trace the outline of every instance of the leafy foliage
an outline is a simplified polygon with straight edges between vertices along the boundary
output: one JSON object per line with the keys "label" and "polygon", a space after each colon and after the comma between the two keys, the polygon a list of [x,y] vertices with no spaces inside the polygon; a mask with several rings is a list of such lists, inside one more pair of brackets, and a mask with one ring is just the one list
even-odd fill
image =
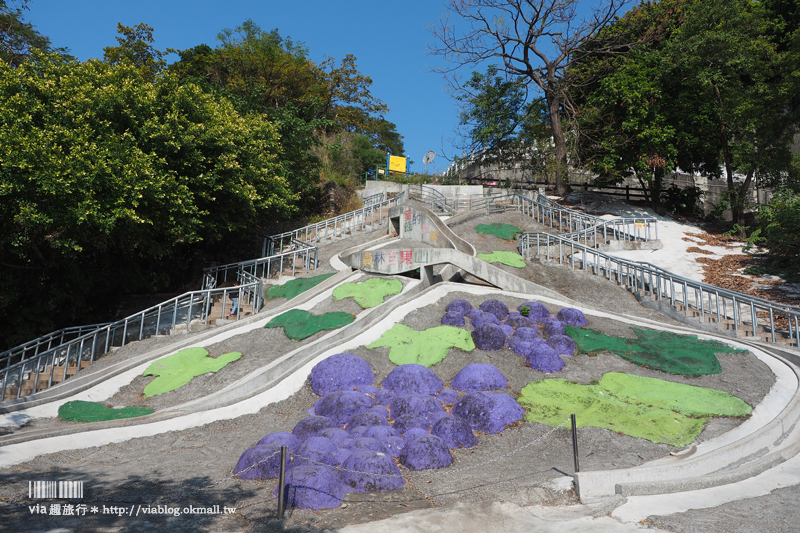
{"label": "leafy foliage", "polygon": [[800,226],[800,194],[785,190],[777,193],[766,206],[762,206],[757,215],[757,219],[763,229],[760,235],[763,239],[768,250],[768,259],[772,269],[782,271],[789,281],[797,281],[800,276],[800,234],[797,230]]}
{"label": "leafy foliage", "polygon": [[115,66],[93,60],[82,63],[69,62],[57,54],[46,55],[33,51],[33,59],[15,68],[0,65],[0,313],[11,318],[0,336],[13,342],[30,339],[35,331],[55,329],[55,324],[70,325],[84,316],[103,312],[119,292],[167,290],[181,276],[193,244],[204,242],[212,245],[262,217],[286,217],[295,211],[296,200],[277,163],[278,137],[275,127],[259,116],[240,116],[227,101],[215,99],[192,84],[180,84],[172,74],[149,81],[140,69],[126,61]]}
{"label": "leafy foliage", "polygon": [[381,304],[387,296],[399,294],[403,290],[402,281],[391,279],[371,278],[361,283],[347,283],[340,285],[333,290],[332,297],[336,301],[346,298],[351,297],[363,308],[367,308],[374,307]]}

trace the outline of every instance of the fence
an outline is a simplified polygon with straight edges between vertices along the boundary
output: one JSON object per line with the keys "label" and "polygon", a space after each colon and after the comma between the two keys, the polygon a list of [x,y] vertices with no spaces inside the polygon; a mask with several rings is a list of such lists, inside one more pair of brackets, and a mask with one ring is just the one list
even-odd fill
{"label": "fence", "polygon": [[658,220],[650,217],[628,217],[613,219],[605,219],[581,212],[571,210],[543,196],[537,195],[536,201],[522,195],[514,194],[514,200],[523,214],[530,216],[540,224],[556,229],[566,234],[564,238],[588,242],[591,235],[594,246],[598,245],[598,238],[602,234],[604,244],[610,237],[618,240],[647,242],[653,240],[658,240]]}
{"label": "fence", "polygon": [[745,335],[775,342],[780,338],[788,338],[789,342],[800,346],[800,307],[778,304],[679,276],[649,263],[630,261],[615,257],[581,244],[566,236],[530,232],[521,234],[518,239],[518,249],[524,258],[539,257],[562,264],[567,263],[574,269],[579,268],[612,279],[634,292],[649,294],[656,300],[668,300],[671,306],[681,305],[685,310],[694,310],[702,322],[712,321],[727,329],[740,332]]}
{"label": "fence", "polygon": [[[209,311],[214,299],[220,297],[224,299],[234,292],[238,292],[241,301],[257,306],[260,296],[260,280],[243,283],[237,287],[193,291],[179,296],[118,321],[100,326],[88,331],[89,325],[82,328],[86,332],[56,346],[41,349],[45,342],[38,342],[39,349],[30,350],[32,343],[5,352],[0,358],[0,375],[2,379],[2,390],[0,394],[0,401],[4,401],[10,389],[15,398],[45,389],[82,371],[113,346],[123,346],[128,343],[155,335],[167,334],[177,325],[183,323],[189,325],[192,320],[201,320],[207,324]],[[46,337],[55,338],[57,332]]]}
{"label": "fence", "polygon": [[357,230],[372,229],[375,224],[382,225],[385,218],[388,224],[388,212],[391,207],[402,204],[404,199],[403,192],[391,199],[374,202],[360,209],[291,231],[264,238],[263,256],[272,256],[284,252],[284,248],[288,248],[294,245],[299,241],[306,243],[319,243],[345,237]]}

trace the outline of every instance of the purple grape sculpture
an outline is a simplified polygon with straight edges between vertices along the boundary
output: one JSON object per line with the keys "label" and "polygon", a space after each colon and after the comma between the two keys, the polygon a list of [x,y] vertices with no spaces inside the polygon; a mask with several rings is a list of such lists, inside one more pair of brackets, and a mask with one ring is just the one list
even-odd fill
{"label": "purple grape sculpture", "polygon": [[517,312],[514,312],[509,314],[508,318],[506,320],[505,325],[510,326],[515,329],[525,327],[530,327],[533,322],[526,317]]}
{"label": "purple grape sculpture", "polygon": [[574,356],[577,352],[577,344],[571,337],[564,335],[555,335],[548,338],[546,342],[560,356]]}
{"label": "purple grape sculpture", "polygon": [[449,449],[442,439],[433,435],[424,435],[407,441],[399,456],[399,460],[401,464],[410,470],[419,470],[444,468],[452,464],[453,460]]}
{"label": "purple grape sculpture", "polygon": [[404,415],[394,420],[393,428],[405,435],[411,428],[419,428],[426,432],[430,431],[431,425],[427,418],[417,415]]}
{"label": "purple grape sculpture", "polygon": [[458,394],[455,390],[451,389],[444,389],[437,394],[437,399],[445,405],[451,405],[455,403],[458,399]]}
{"label": "purple grape sculpture", "polygon": [[516,354],[526,358],[533,353],[537,346],[546,345],[546,341],[540,338],[536,338],[531,341],[524,341],[518,342],[514,345],[513,349]]}
{"label": "purple grape sculpture", "polygon": [[[334,467],[338,466],[339,463],[335,456],[337,451],[337,447],[332,440],[324,437],[312,437],[302,442],[298,447],[294,453],[294,461],[295,465],[320,463]],[[310,460],[315,463],[309,463]]]}
{"label": "purple grape sculpture", "polygon": [[341,504],[346,492],[334,470],[326,466],[305,464],[292,468],[285,484],[285,502],[297,508],[317,510],[337,507]]}
{"label": "purple grape sculpture", "polygon": [[508,325],[504,324],[499,326],[503,332],[506,336],[507,337],[513,334],[514,330],[514,328]]}
{"label": "purple grape sculpture", "polygon": [[393,460],[391,455],[381,452],[363,450],[352,453],[342,466],[343,470],[339,472],[339,479],[349,492],[359,493],[394,490],[402,488],[404,481],[398,467]]}
{"label": "purple grape sculpture", "polygon": [[418,427],[414,427],[407,430],[403,435],[406,442],[412,440],[421,436],[429,435],[429,432],[423,429]]}
{"label": "purple grape sculpture", "polygon": [[472,429],[491,434],[499,433],[507,426],[522,420],[524,412],[521,406],[511,397],[502,393],[480,392],[473,392],[461,397],[458,403],[453,407],[453,415],[465,419]]}
{"label": "purple grape sculpture", "polygon": [[382,441],[390,437],[400,437],[401,435],[396,429],[386,426],[374,426],[369,428],[365,435],[367,437]]}
{"label": "purple grape sculpture", "polygon": [[473,319],[477,316],[484,312],[483,311],[479,309],[472,309],[472,310],[466,313],[465,316],[466,318]]}
{"label": "purple grape sculpture", "polygon": [[309,380],[313,391],[320,396],[336,391],[352,391],[354,388],[372,384],[374,380],[374,374],[370,365],[361,358],[349,353],[340,353],[329,357],[314,366],[311,372]]}
{"label": "purple grape sculpture", "polygon": [[338,447],[342,441],[352,438],[351,434],[344,430],[340,428],[329,428],[323,430],[319,432],[317,436],[325,437],[331,439]]}
{"label": "purple grape sculpture", "polygon": [[566,366],[563,360],[551,347],[546,344],[542,344],[535,347],[530,354],[525,357],[527,364],[532,368],[539,371],[548,373],[557,372],[563,369]]}
{"label": "purple grape sculpture", "polygon": [[355,439],[349,447],[352,451],[370,451],[384,453],[388,453],[386,447],[378,440],[374,438],[364,437],[360,437]]}
{"label": "purple grape sculpture", "polygon": [[443,410],[441,402],[432,396],[426,395],[409,395],[397,397],[391,405],[391,417],[397,419],[405,415],[418,415],[426,418],[433,414]]}
{"label": "purple grape sculpture", "polygon": [[385,389],[381,389],[375,394],[374,398],[376,405],[389,406],[396,397],[395,393],[391,390]]}
{"label": "purple grape sculpture", "polygon": [[588,325],[588,321],[580,310],[573,308],[563,308],[558,312],[557,317],[558,320],[570,326],[577,327],[583,327]]}
{"label": "purple grape sculpture", "polygon": [[[253,447],[246,450],[240,457],[233,471],[233,475],[246,480],[274,478],[278,477],[280,465],[280,446],[276,443],[272,443],[267,445]],[[287,467],[289,463],[289,456],[287,453],[286,460]]]}
{"label": "purple grape sculpture", "polygon": [[509,312],[508,308],[502,301],[495,299],[489,299],[480,304],[480,309],[485,312],[495,315],[498,319],[503,320],[508,316]]}
{"label": "purple grape sculpture", "polygon": [[468,392],[498,390],[505,389],[508,385],[508,381],[495,366],[487,364],[474,363],[466,366],[456,374],[452,382],[452,386],[454,389]]}
{"label": "purple grape sculpture", "polygon": [[417,394],[436,395],[443,387],[443,382],[437,377],[435,373],[425,366],[416,364],[405,364],[396,367],[391,371],[383,381],[382,385],[384,389],[388,389],[394,392],[398,396],[413,394]]}
{"label": "purple grape sculpture", "polygon": [[373,399],[366,395],[352,391],[335,391],[327,394],[317,401],[314,407],[314,411],[317,415],[326,416],[332,420],[335,426],[343,427],[352,416],[365,412],[374,405]]}
{"label": "purple grape sculpture", "polygon": [[297,423],[292,431],[292,435],[296,437],[299,442],[318,435],[323,430],[336,427],[337,425],[332,419],[325,416],[310,416],[301,420]]}
{"label": "purple grape sculpture", "polygon": [[461,327],[465,326],[465,322],[464,315],[457,312],[447,312],[443,317],[440,324],[444,325],[457,327]]}
{"label": "purple grape sculpture", "polygon": [[528,318],[531,322],[538,323],[542,323],[542,321],[550,317],[550,313],[548,309],[542,304],[538,302],[525,302],[518,307],[518,311],[524,306],[529,307],[530,311],[529,312]]}
{"label": "purple grape sculpture", "polygon": [[565,324],[556,319],[551,318],[544,321],[544,332],[547,337],[558,335],[565,335],[566,331],[565,328]]}
{"label": "purple grape sculpture", "polygon": [[473,317],[471,323],[474,329],[483,324],[489,324],[500,325],[500,322],[496,315],[489,313],[481,311]]}
{"label": "purple grape sculpture", "polygon": [[374,413],[369,412],[365,412],[353,416],[348,421],[345,427],[345,429],[349,431],[357,427],[361,426],[372,427],[370,426],[388,425],[385,419]]}
{"label": "purple grape sculpture", "polygon": [[478,440],[466,420],[460,417],[456,416],[442,419],[433,426],[432,435],[439,436],[449,449],[462,448],[468,448],[478,444]]}
{"label": "purple grape sculpture", "polygon": [[443,411],[433,414],[428,417],[428,420],[431,425],[431,427],[435,426],[436,423],[443,418],[451,417],[451,415]]}
{"label": "purple grape sculpture", "polygon": [[301,440],[291,433],[287,432],[276,432],[267,435],[258,442],[255,446],[264,446],[274,444],[279,448],[286,445],[289,450],[294,450],[300,444]]}
{"label": "purple grape sculpture", "polygon": [[451,312],[459,313],[462,317],[469,312],[473,310],[472,306],[467,300],[463,299],[454,299],[447,305],[446,310],[447,313],[453,313]]}
{"label": "purple grape sculpture", "polygon": [[502,349],[505,344],[506,336],[500,326],[492,324],[482,324],[473,330],[471,334],[474,344],[478,349],[495,351]]}

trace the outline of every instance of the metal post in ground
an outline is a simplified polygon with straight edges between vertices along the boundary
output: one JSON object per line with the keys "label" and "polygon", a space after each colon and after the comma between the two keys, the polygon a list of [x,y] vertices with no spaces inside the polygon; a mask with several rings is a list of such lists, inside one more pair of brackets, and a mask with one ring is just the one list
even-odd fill
{"label": "metal post in ground", "polygon": [[285,446],[281,446],[280,455],[279,480],[278,493],[278,519],[284,519],[284,507],[285,485],[285,471],[287,447]]}
{"label": "metal post in ground", "polygon": [[573,451],[574,461],[574,468],[576,473],[580,471],[579,463],[577,434],[576,417],[574,413],[570,415],[571,420],[572,432]]}

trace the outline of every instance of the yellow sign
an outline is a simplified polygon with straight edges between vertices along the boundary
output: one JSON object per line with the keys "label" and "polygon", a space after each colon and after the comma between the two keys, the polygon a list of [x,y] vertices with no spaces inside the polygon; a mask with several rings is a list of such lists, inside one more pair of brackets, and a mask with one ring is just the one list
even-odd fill
{"label": "yellow sign", "polygon": [[389,155],[389,166],[388,170],[391,172],[393,171],[405,173],[407,168],[406,158],[397,156]]}

